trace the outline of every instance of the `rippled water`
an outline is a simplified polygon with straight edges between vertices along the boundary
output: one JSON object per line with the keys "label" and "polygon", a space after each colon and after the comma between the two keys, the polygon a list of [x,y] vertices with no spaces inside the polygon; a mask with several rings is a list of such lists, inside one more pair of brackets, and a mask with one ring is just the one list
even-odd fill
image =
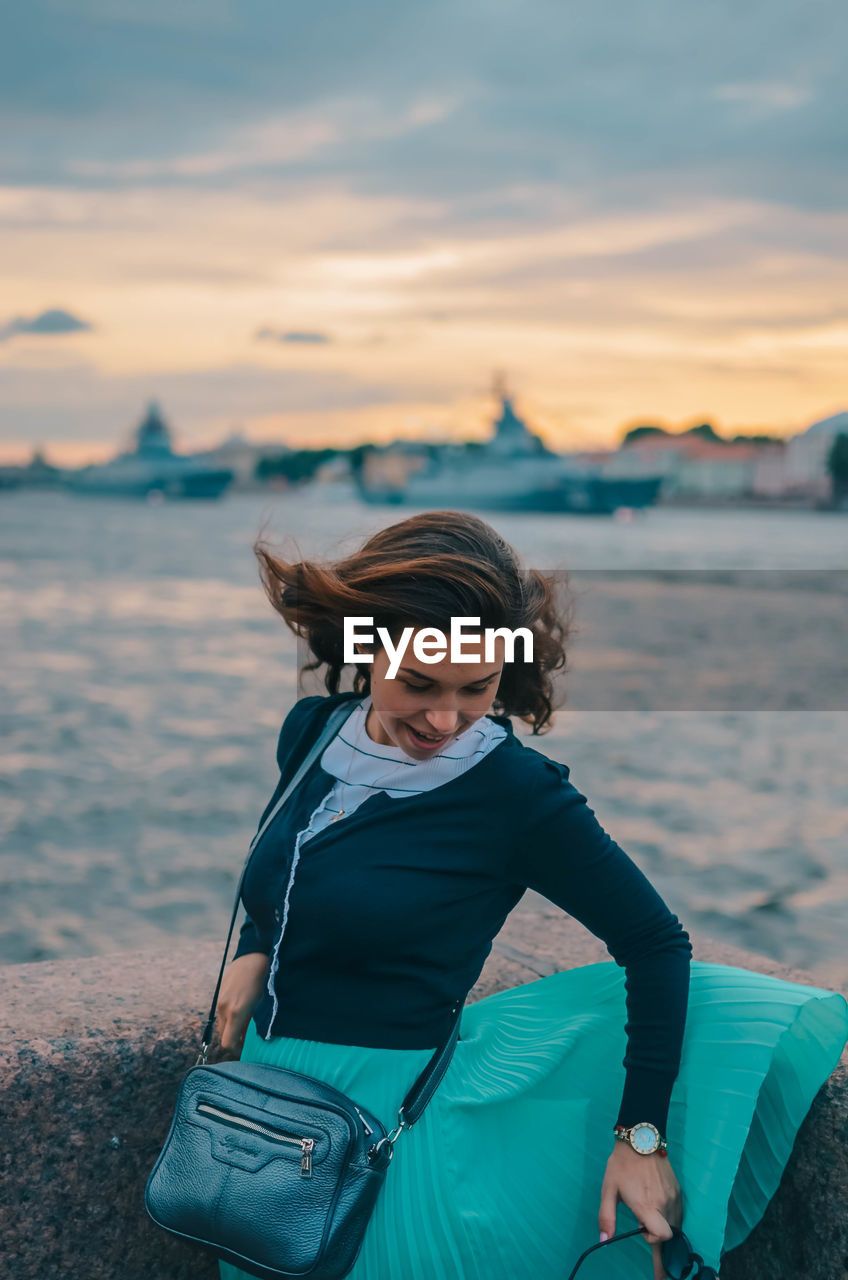
{"label": "rippled water", "polygon": [[[264,520],[275,544],[294,535],[303,553],[336,554],[404,513],[361,506],[338,490],[266,497],[240,496],[214,504],[154,505],[17,492],[0,496],[0,622],[4,655],[0,712],[1,962],[81,956],[225,935],[235,882],[258,818],[276,783],[274,751],[280,722],[296,697],[296,644],[261,592],[251,544]],[[841,658],[848,519],[827,514],[654,510],[627,522],[548,516],[489,517],[529,563],[546,570],[651,570],[638,589],[670,569],[817,570],[817,616],[809,623],[802,592],[774,594],[788,638],[771,648],[809,675],[798,703],[704,710],[680,697],[661,710],[629,668],[633,608],[648,597],[630,594],[627,610],[609,589],[585,606],[593,627],[594,672],[626,669],[611,704],[577,667],[569,710],[561,712],[554,732],[530,744],[565,762],[605,826],[639,863],[686,925],[812,969],[826,979],[844,985],[845,923],[848,918],[848,714],[836,684]],[[734,655],[743,647],[738,617],[751,596],[744,576],[723,580],[720,610],[734,619]],[[668,659],[668,627],[645,641]],[[718,605],[702,591],[704,622],[715,619]],[[709,644],[717,671],[734,665]],[[758,633],[748,654],[761,652]]]}

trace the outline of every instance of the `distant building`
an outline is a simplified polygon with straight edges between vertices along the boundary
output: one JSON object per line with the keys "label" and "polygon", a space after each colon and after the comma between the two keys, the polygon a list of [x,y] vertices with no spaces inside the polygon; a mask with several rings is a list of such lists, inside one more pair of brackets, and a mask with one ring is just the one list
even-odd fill
{"label": "distant building", "polygon": [[681,461],[695,444],[694,438],[656,433],[641,436],[627,442],[603,464],[605,475],[609,477],[634,479],[655,476],[662,476],[662,496],[672,494],[678,489],[678,477]]}
{"label": "distant building", "polygon": [[804,431],[784,442],[752,443],[718,443],[688,432],[678,434],[648,433],[627,441],[604,465],[605,475],[635,477],[659,474],[663,476],[662,495],[668,498],[730,499],[747,497],[815,503],[829,501],[833,489],[826,462],[835,436],[848,430],[848,411],[814,423]]}
{"label": "distant building", "polygon": [[588,466],[605,468],[616,455],[614,450],[598,449],[600,450],[584,450],[563,454],[573,461]]}
{"label": "distant building", "polygon": [[835,437],[841,433],[848,433],[848,412],[843,412],[816,422],[788,441],[785,460],[784,491],[789,495],[807,497],[815,501],[829,501],[832,495],[832,484],[827,465],[827,459]]}
{"label": "distant building", "polygon": [[158,402],[150,400],[145,414],[135,432],[135,452],[149,458],[162,457],[170,457],[173,453],[171,431],[165,422]]}
{"label": "distant building", "polygon": [[267,442],[260,444],[251,442],[241,430],[235,430],[219,445],[199,455],[210,462],[230,469],[235,477],[231,486],[233,490],[245,491],[268,487],[266,482],[257,480],[256,469],[258,462],[267,457],[278,457],[292,452],[291,448],[283,442]]}
{"label": "distant building", "polygon": [[750,444],[716,443],[696,434],[684,433],[677,435],[649,433],[629,441],[604,464],[604,474],[609,477],[641,478],[658,475],[662,476],[662,498],[689,497],[703,499],[729,499],[751,495],[753,489],[758,447]]}
{"label": "distant building", "polygon": [[61,486],[62,474],[61,469],[50,464],[41,448],[36,447],[33,451],[30,461],[24,465],[0,466],[0,489],[24,487],[31,488],[53,488]]}
{"label": "distant building", "polygon": [[813,503],[828,502],[832,495],[832,482],[828,468],[828,457],[834,440],[840,432],[848,433],[848,412],[844,412],[816,422],[806,429],[782,443],[761,448],[758,452],[753,493],[758,496]]}
{"label": "distant building", "polygon": [[717,444],[697,439],[695,447],[679,457],[676,481],[679,495],[711,499],[728,499],[750,496],[753,491],[753,486],[757,447],[750,444]]}
{"label": "distant building", "polygon": [[317,484],[331,484],[350,479],[351,470],[349,457],[345,454],[340,454],[322,463],[315,471],[313,479]]}
{"label": "distant building", "polygon": [[754,468],[753,493],[755,497],[766,499],[780,499],[786,495],[786,459],[787,445],[785,441],[758,447]]}
{"label": "distant building", "polygon": [[364,460],[361,481],[366,488],[373,488],[385,486],[402,488],[413,473],[424,470],[429,462],[429,455],[425,447],[410,441],[398,441],[383,449],[378,449],[367,454]]}

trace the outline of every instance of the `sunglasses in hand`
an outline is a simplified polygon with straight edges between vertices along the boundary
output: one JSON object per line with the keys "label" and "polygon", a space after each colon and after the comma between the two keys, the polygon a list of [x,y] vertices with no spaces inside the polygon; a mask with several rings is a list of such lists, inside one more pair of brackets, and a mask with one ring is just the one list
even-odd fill
{"label": "sunglasses in hand", "polygon": [[[716,1280],[716,1273],[712,1268],[704,1266],[702,1257],[694,1251],[685,1234],[678,1228],[672,1227],[673,1234],[671,1238],[661,1243],[660,1250],[662,1264],[668,1280]],[[567,1279],[574,1280],[583,1261],[597,1249],[605,1248],[615,1242],[646,1231],[645,1227],[641,1226],[630,1231],[615,1234],[608,1239],[592,1246],[581,1255]]]}

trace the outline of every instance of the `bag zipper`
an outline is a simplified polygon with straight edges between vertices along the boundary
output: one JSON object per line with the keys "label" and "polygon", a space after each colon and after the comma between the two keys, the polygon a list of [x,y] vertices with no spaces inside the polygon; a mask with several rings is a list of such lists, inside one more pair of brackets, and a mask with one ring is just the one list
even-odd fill
{"label": "bag zipper", "polygon": [[273,1140],[300,1146],[302,1151],[300,1172],[302,1177],[312,1177],[312,1157],[315,1144],[315,1139],[288,1134],[281,1130],[252,1121],[230,1111],[216,1107],[200,1101],[197,1105],[197,1111],[223,1119],[230,1123],[261,1134]]}
{"label": "bag zipper", "polygon": [[367,1136],[371,1136],[373,1132],[372,1126],[369,1126],[361,1112],[357,1106],[353,1104],[354,1108],[362,1123],[365,1132]]}

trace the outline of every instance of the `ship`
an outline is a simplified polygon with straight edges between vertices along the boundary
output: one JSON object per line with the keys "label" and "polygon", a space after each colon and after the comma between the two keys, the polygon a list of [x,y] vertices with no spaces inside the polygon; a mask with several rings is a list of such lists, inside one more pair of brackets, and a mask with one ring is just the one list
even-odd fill
{"label": "ship", "polygon": [[663,477],[618,478],[604,475],[601,467],[551,451],[516,413],[512,395],[499,388],[500,412],[494,423],[494,433],[487,442],[417,446],[413,444],[369,453],[353,477],[359,497],[367,503],[414,505],[419,507],[586,514],[611,514],[622,508],[645,508],[657,502]]}
{"label": "ship", "polygon": [[141,422],[134,432],[133,446],[104,464],[94,464],[78,469],[65,471],[62,482],[67,489],[85,495],[120,496],[152,500],[173,499],[215,499],[221,496],[233,480],[234,472],[208,460],[202,455],[184,455],[173,452],[171,433],[156,402],[151,402]]}

